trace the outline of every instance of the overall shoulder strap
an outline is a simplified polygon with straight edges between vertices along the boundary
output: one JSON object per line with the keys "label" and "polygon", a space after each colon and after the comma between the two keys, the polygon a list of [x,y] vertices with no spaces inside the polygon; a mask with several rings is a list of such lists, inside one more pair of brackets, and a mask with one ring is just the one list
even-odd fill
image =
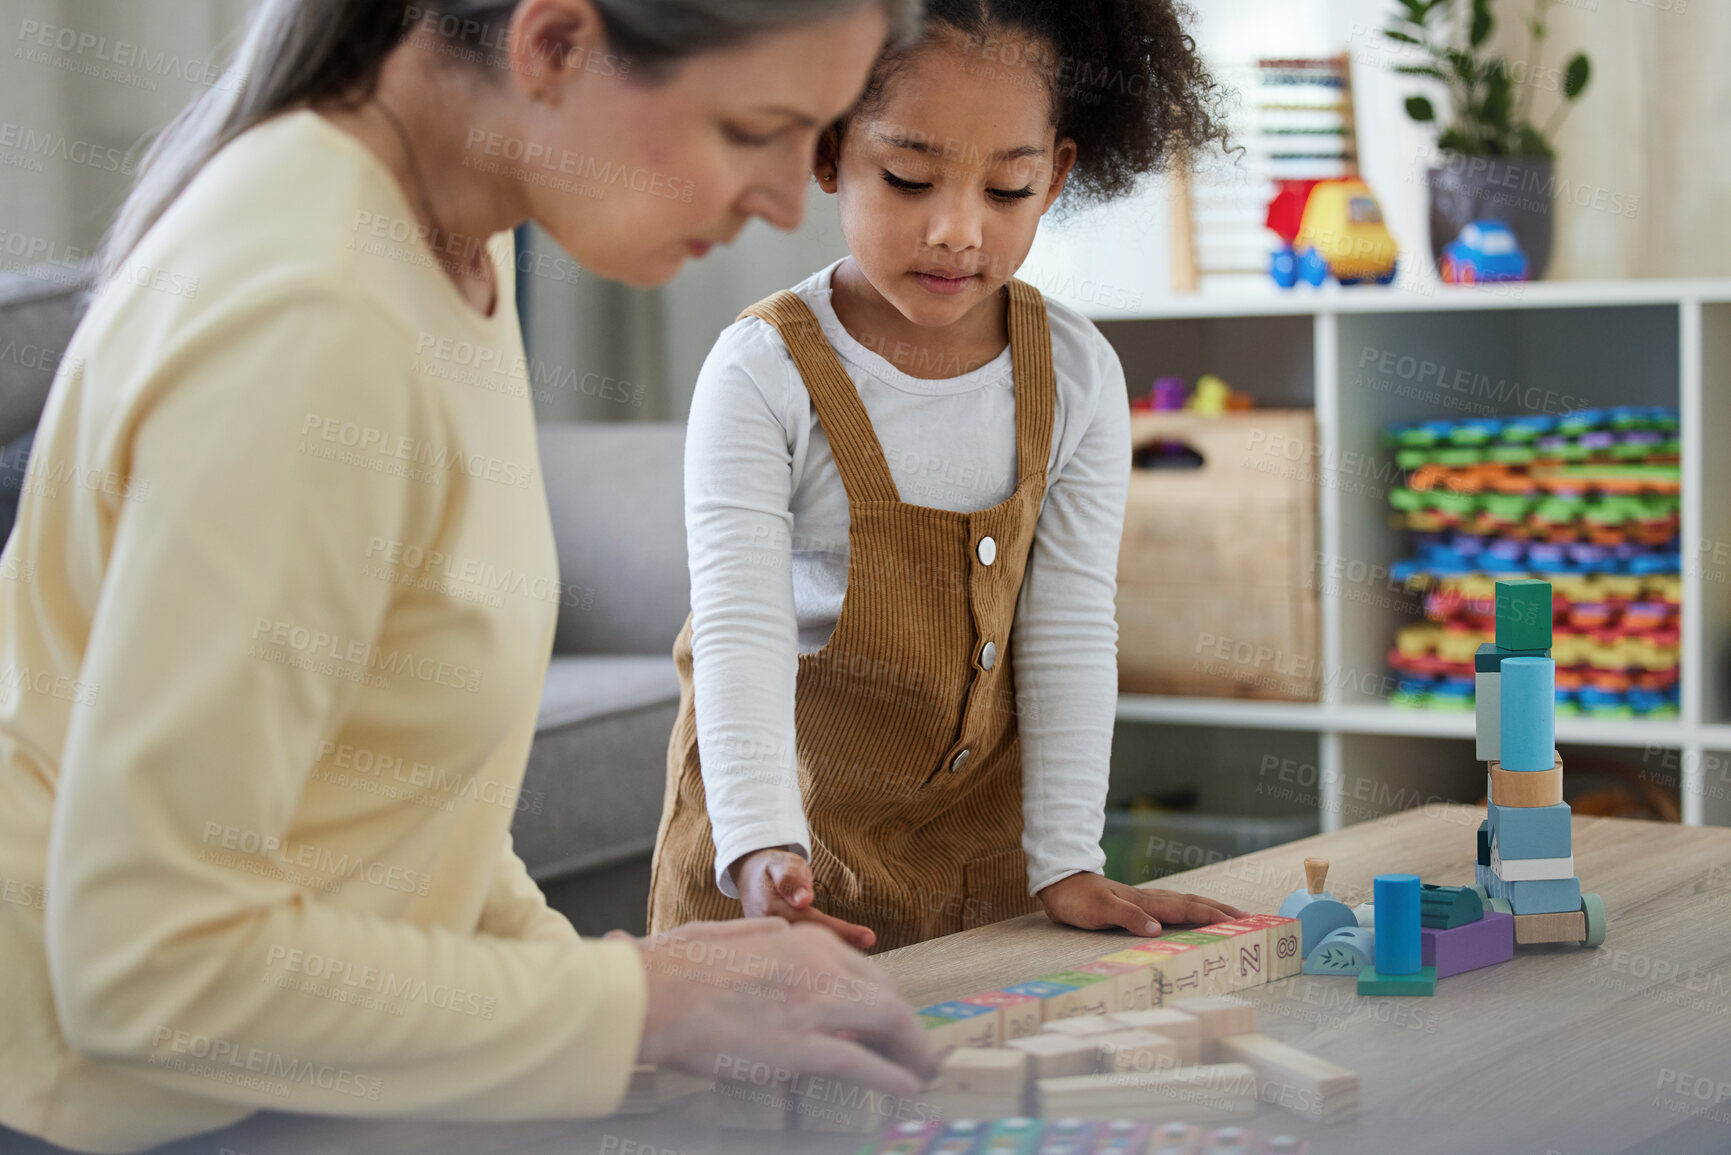
{"label": "overall shoulder strap", "polygon": [[823,332],[816,315],[797,294],[783,290],[741,312],[740,319],[753,315],[775,327],[784,341],[812,399],[850,502],[895,502],[901,499],[877,437],[854,382]]}
{"label": "overall shoulder strap", "polygon": [[1050,459],[1056,404],[1056,386],[1049,318],[1042,293],[1032,285],[1013,278],[1007,283],[1010,295],[1008,321],[1013,367],[1017,435],[1018,481],[1044,472]]}

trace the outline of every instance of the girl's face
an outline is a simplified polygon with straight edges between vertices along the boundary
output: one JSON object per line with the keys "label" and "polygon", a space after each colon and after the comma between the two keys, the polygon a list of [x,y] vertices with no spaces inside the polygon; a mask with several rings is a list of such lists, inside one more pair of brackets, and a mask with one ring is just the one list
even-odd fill
{"label": "girl's face", "polygon": [[902,64],[872,109],[848,122],[838,147],[828,138],[816,169],[821,186],[838,195],[841,221],[851,254],[871,286],[913,324],[936,327],[953,325],[994,295],[1017,271],[1032,245],[1040,218],[1058,197],[1075,158],[1074,142],[1056,140],[1047,74],[1034,60],[1049,54],[1013,41],[988,61],[956,35],[942,35]]}
{"label": "girl's face", "polygon": [[[668,79],[652,84],[632,72],[629,61],[609,55],[594,23],[587,29],[548,27],[543,38],[530,33],[524,42],[554,43],[563,65],[553,99],[530,103],[522,118],[525,143],[487,141],[473,142],[466,160],[529,170],[523,185],[530,216],[585,268],[599,276],[643,287],[663,283],[714,245],[732,242],[753,216],[789,230],[801,222],[817,136],[855,101],[887,34],[887,18],[879,4],[856,4],[841,17],[757,37],[736,47],[699,54],[682,62]],[[586,3],[525,4],[531,24],[538,13],[594,12]],[[485,155],[494,144],[506,152],[496,159]],[[538,145],[532,162],[523,145]]]}

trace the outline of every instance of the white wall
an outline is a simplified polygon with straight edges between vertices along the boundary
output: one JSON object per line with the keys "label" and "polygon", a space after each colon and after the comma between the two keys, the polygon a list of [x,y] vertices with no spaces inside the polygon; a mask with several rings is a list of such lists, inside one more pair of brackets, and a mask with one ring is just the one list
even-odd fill
{"label": "white wall", "polygon": [[[1592,88],[1557,136],[1561,200],[1553,278],[1731,274],[1731,233],[1723,218],[1731,199],[1731,72],[1722,62],[1731,41],[1729,0],[1566,0],[1552,8],[1551,64],[1579,46],[1593,57]],[[754,300],[796,282],[845,251],[832,201],[814,188],[805,224],[789,235],[755,223],[735,246],[694,265],[659,293],[628,291],[585,278],[563,283],[535,281],[528,316],[532,356],[569,378],[594,373],[626,380],[646,401],[627,405],[570,389],[542,408],[547,415],[601,420],[683,416],[693,380],[717,332]],[[6,0],[0,20],[0,131],[54,134],[84,146],[127,150],[200,90],[170,66],[190,69],[215,58],[250,6],[250,0]],[[1394,0],[1199,0],[1198,38],[1207,50],[1263,49],[1297,55],[1351,50],[1363,167],[1405,249],[1425,253],[1425,185],[1417,165],[1426,138],[1401,113],[1401,99],[1413,86],[1387,72],[1388,46],[1377,33]],[[1165,294],[1168,285],[1166,192],[1156,180],[1138,196],[1105,210],[1046,225],[1024,276],[1059,296]],[[125,187],[123,175],[50,157],[34,157],[0,144],[0,242],[20,235],[65,251],[92,248]],[[90,49],[22,56],[30,21],[139,45],[165,65],[153,71],[133,65],[108,78],[77,70],[102,63]],[[1528,10],[1530,0],[1496,0],[1505,15]],[[0,268],[19,264],[0,245]]]}

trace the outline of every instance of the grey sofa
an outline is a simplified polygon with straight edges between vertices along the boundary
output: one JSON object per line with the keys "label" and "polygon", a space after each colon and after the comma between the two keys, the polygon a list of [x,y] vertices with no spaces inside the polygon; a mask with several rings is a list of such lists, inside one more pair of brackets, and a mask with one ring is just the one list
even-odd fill
{"label": "grey sofa", "polygon": [[[565,594],[513,834],[517,850],[551,901],[587,935],[616,927],[642,933],[651,854],[663,797],[665,751],[679,701],[670,649],[687,613],[689,592],[682,515],[683,426],[672,424],[592,424],[553,422],[541,426],[540,449]],[[86,271],[62,265],[0,273],[0,445],[11,445],[35,430],[57,365],[82,313]],[[26,455],[22,447],[0,455],[0,533],[9,533]]]}

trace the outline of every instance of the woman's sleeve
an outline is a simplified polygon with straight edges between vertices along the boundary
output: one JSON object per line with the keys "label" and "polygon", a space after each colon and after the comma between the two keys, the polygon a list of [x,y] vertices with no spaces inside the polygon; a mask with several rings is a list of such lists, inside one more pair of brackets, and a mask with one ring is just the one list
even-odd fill
{"label": "woman's sleeve", "polygon": [[1077,391],[1092,402],[1092,412],[1065,414],[1065,420],[1088,423],[1075,452],[1050,482],[1042,508],[1012,634],[1023,767],[1024,848],[1028,857],[1030,894],[1075,872],[1101,872],[1105,861],[1100,845],[1117,696],[1116,576],[1130,469],[1128,394],[1119,360],[1098,334],[1092,390]]}
{"label": "woman's sleeve", "polygon": [[511,840],[507,836],[502,848],[496,873],[480,917],[478,929],[481,933],[506,938],[576,941],[579,936],[568,919],[547,904],[544,893],[529,874],[525,864],[515,852]]}
{"label": "woman's sleeve", "polygon": [[[324,739],[338,727],[357,689],[323,662],[285,660],[265,644],[285,632],[351,653],[378,638],[393,588],[361,572],[370,540],[426,541],[442,515],[445,471],[396,470],[405,446],[450,447],[457,436],[410,374],[414,338],[348,294],[307,289],[242,308],[159,356],[133,425],[106,433],[127,473],[150,484],[147,497],[120,504],[81,674],[97,691],[69,726],[49,847],[46,946],[55,1006],[67,1040],[93,1061],[127,1065],[131,1076],[200,1097],[299,1112],[495,1120],[604,1114],[620,1103],[638,1047],[646,1001],[643,967],[632,944],[462,933],[336,908],[270,870],[270,855],[229,850],[281,846]],[[330,421],[359,452],[337,459],[319,453]],[[386,995],[398,1010],[367,1003],[368,995]]]}
{"label": "woman's sleeve", "polygon": [[703,780],[715,847],[715,876],[722,893],[737,896],[727,868],[742,854],[769,847],[786,847],[809,857],[810,839],[801,801],[795,756],[794,709],[798,646],[792,579],[792,450],[786,419],[791,363],[785,348],[764,323],[752,319],[726,330],[701,371],[692,402],[685,456],[685,506],[691,586],[695,710]]}

